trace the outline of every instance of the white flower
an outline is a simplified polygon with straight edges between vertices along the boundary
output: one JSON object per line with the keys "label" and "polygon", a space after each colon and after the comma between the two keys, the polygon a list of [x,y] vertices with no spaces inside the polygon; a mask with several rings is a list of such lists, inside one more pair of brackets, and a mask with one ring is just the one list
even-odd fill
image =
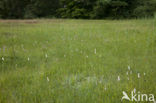
{"label": "white flower", "polygon": [[147,73],[144,73],[144,77],[146,74]]}
{"label": "white flower", "polygon": [[27,60],[30,61],[30,60],[29,56]]}
{"label": "white flower", "polygon": [[128,70],[126,74],[128,75],[128,73],[129,75]]}
{"label": "white flower", "polygon": [[48,55],[46,54],[45,53],[45,57],[48,58]]}
{"label": "white flower", "polygon": [[105,85],[105,87],[105,92],[107,89]]}
{"label": "white flower", "polygon": [[129,71],[131,69],[129,65],[128,68]]}
{"label": "white flower", "polygon": [[119,75],[117,80],[120,81],[120,77]]}
{"label": "white flower", "polygon": [[127,79],[129,80],[129,76]]}
{"label": "white flower", "polygon": [[95,47],[94,53],[96,54],[96,49]]}
{"label": "white flower", "polygon": [[138,78],[140,78],[140,73],[138,73]]}
{"label": "white flower", "polygon": [[4,57],[2,57],[2,61],[4,61]]}
{"label": "white flower", "polygon": [[47,76],[47,80],[49,83],[49,78]]}

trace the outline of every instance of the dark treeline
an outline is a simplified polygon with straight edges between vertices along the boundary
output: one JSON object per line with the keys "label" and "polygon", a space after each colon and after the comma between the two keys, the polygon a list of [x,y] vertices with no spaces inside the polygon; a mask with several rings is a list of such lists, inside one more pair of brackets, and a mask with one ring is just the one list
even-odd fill
{"label": "dark treeline", "polygon": [[43,17],[54,18],[63,18],[92,19],[102,19],[109,18],[113,19],[132,18],[151,17],[153,16],[156,11],[156,0],[0,0],[0,18],[5,19],[10,19],[29,18],[39,18]]}

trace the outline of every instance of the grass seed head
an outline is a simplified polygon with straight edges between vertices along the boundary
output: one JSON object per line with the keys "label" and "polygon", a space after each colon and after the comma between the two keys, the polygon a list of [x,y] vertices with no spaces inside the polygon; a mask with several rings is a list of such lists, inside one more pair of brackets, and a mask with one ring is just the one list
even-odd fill
{"label": "grass seed head", "polygon": [[119,75],[117,80],[120,81],[120,77]]}
{"label": "grass seed head", "polygon": [[140,73],[138,73],[138,78],[140,78]]}
{"label": "grass seed head", "polygon": [[128,68],[129,71],[131,69],[129,65]]}
{"label": "grass seed head", "polygon": [[2,57],[2,61],[4,61],[4,57]]}

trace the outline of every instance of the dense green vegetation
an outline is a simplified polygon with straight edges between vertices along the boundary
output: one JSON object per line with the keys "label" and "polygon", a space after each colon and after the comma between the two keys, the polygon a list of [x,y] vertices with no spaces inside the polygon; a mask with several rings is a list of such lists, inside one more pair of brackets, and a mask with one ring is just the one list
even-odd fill
{"label": "dense green vegetation", "polygon": [[[122,93],[122,91],[126,91],[130,96],[130,92],[135,89],[141,93],[151,94],[151,93],[156,95],[156,43],[156,30],[154,20],[149,20],[114,20],[113,21],[107,20],[36,20],[4,21],[0,20],[0,103],[121,103]],[[131,102],[124,100],[122,103],[138,103],[136,102]],[[144,103],[148,102],[140,102]]]}
{"label": "dense green vegetation", "polygon": [[56,18],[71,18],[90,19],[99,19],[110,18],[114,19],[129,18],[131,18],[152,17],[156,11],[156,0],[0,0],[0,18],[39,18],[43,17]]}

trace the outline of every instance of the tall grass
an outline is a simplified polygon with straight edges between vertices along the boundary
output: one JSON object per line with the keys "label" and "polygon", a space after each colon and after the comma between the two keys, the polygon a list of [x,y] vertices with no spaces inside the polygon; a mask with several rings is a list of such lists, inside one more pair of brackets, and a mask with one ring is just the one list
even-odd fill
{"label": "tall grass", "polygon": [[154,15],[154,19],[155,25],[156,27],[156,12]]}
{"label": "tall grass", "polygon": [[[134,88],[142,93],[156,94],[155,88],[156,82],[156,56],[154,40],[155,34],[151,28],[153,27],[153,19],[149,20],[141,19],[143,20],[123,20],[119,21],[91,20],[39,20],[35,23],[28,21],[1,21],[0,24],[0,93],[0,103],[121,103],[122,92],[125,91],[129,94]],[[1,50],[5,47],[5,51]],[[122,101],[126,103],[127,101]],[[4,57],[4,60],[1,58]]]}

